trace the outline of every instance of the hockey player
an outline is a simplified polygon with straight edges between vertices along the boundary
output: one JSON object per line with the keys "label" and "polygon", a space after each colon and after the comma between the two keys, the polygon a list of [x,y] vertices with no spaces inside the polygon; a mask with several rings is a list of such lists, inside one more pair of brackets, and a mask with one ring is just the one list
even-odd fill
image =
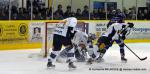
{"label": "hockey player", "polygon": [[53,33],[54,34],[53,37],[53,45],[52,52],[50,54],[50,58],[48,60],[47,67],[50,68],[54,68],[55,66],[54,64],[56,60],[57,55],[59,55],[59,53],[62,47],[62,45],[64,45],[68,51],[68,56],[67,54],[68,59],[67,62],[69,63],[68,66],[70,68],[74,68],[75,70],[76,66],[73,64],[74,52],[74,48],[72,43],[71,40],[73,37],[75,33],[75,28],[77,23],[77,19],[74,17],[70,17],[68,18],[67,18],[63,20],[64,24],[58,24]]}
{"label": "hockey player", "polygon": [[125,21],[124,20],[124,16],[119,15],[116,17],[111,18],[107,25],[107,28],[114,23],[124,23]]}
{"label": "hockey player", "polygon": [[[121,32],[124,32],[121,34],[119,39],[116,39],[112,41],[111,42],[109,47],[111,47],[114,41],[119,45],[120,49],[121,60],[126,62],[128,60],[125,58],[124,45],[124,41],[126,37],[130,32],[131,28],[129,28],[127,29]],[[119,23],[121,24],[119,25],[123,25],[120,23],[124,23],[124,17],[120,15],[117,16],[119,17],[116,17],[112,18],[108,24],[107,23],[107,28],[109,28],[109,26],[116,22]]]}
{"label": "hockey player", "polygon": [[[75,57],[78,62],[84,62],[86,58],[86,52],[87,52],[86,48],[87,44],[88,36],[85,32],[80,31],[76,31],[76,32],[72,40],[73,46],[74,44],[75,52]],[[62,62],[64,58],[66,58],[67,53],[67,49],[65,47],[65,49],[61,51],[58,59],[57,60],[58,62]]]}
{"label": "hockey player", "polygon": [[[93,60],[100,59],[101,60],[103,56],[106,52],[109,47],[110,47],[111,41],[119,39],[120,39],[120,37],[124,35],[122,34],[128,30],[128,28],[131,28],[135,25],[132,23],[126,23],[128,24],[124,23],[119,24],[121,23],[115,23],[111,25],[103,35],[99,38],[95,47],[95,51],[97,52],[93,53],[94,56],[88,60],[89,61],[87,62],[91,64]],[[121,60],[124,60],[126,58],[123,56],[122,55]]]}
{"label": "hockey player", "polygon": [[86,52],[87,52],[86,48],[87,44],[88,36],[85,32],[79,31],[77,31],[72,41],[74,45],[76,50],[75,51],[75,58],[76,58],[78,62],[84,62],[86,59]]}

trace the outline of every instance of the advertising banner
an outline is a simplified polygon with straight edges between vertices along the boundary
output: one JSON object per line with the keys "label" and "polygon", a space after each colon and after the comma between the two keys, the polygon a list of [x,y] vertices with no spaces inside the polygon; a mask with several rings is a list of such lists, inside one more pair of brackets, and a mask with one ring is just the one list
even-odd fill
{"label": "advertising banner", "polygon": [[0,24],[0,44],[10,44],[14,43],[27,42],[28,41],[27,36],[28,38],[28,22],[17,22],[13,21],[9,22],[1,21]]}
{"label": "advertising banner", "polygon": [[29,27],[29,42],[41,42],[42,41],[42,37],[43,35],[42,34],[44,30],[45,26],[45,23],[43,22],[30,22]]}
{"label": "advertising banner", "polygon": [[133,29],[132,29],[130,34],[128,36],[129,39],[150,39],[150,22],[132,22],[135,24]]}
{"label": "advertising banner", "polygon": [[[129,35],[126,37],[129,39],[150,39],[150,33],[149,35],[150,31],[150,22],[131,22],[134,23],[134,27],[131,31]],[[98,37],[107,30],[107,25],[108,21],[103,21],[99,22],[88,22],[89,24],[89,33],[95,33],[97,36]]]}
{"label": "advertising banner", "polygon": [[106,21],[104,22],[86,22],[89,23],[89,28],[88,26],[89,32],[89,33],[93,33],[96,34],[97,37],[100,37],[102,33],[104,33],[106,31],[107,27],[106,28],[107,22]]}

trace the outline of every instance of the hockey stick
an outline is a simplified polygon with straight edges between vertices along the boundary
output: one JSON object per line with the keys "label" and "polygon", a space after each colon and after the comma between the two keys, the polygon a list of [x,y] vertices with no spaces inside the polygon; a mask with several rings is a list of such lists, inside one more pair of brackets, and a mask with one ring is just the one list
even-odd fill
{"label": "hockey stick", "polygon": [[147,57],[141,58],[134,52],[125,44],[124,44],[136,57],[140,60],[142,61],[147,59]]}

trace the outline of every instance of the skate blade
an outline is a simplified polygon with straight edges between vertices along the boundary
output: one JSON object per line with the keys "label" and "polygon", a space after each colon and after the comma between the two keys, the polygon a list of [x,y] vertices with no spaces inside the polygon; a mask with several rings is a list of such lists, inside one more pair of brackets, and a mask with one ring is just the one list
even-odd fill
{"label": "skate blade", "polygon": [[92,65],[94,63],[88,63],[87,61],[86,65]]}
{"label": "skate blade", "polygon": [[72,71],[77,69],[76,68],[69,68],[68,71]]}
{"label": "skate blade", "polygon": [[105,61],[103,60],[96,60],[97,63],[103,63]]}
{"label": "skate blade", "polygon": [[127,63],[127,61],[121,61],[121,63]]}
{"label": "skate blade", "polygon": [[47,67],[48,70],[54,70],[56,68],[54,67]]}

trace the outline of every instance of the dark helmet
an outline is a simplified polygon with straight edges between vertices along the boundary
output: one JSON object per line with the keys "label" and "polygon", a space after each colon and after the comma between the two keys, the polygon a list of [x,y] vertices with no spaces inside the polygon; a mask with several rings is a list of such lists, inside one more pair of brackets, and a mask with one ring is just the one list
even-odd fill
{"label": "dark helmet", "polygon": [[134,24],[129,22],[127,23],[128,25],[128,27],[133,28],[134,26]]}
{"label": "dark helmet", "polygon": [[120,17],[114,17],[110,20],[113,22],[122,23],[124,22],[124,19]]}

